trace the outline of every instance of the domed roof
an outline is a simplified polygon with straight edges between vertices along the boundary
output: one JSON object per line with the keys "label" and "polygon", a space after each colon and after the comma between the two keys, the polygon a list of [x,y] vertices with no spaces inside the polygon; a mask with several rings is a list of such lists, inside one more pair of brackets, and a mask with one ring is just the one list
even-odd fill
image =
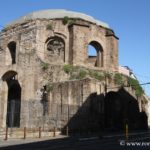
{"label": "domed roof", "polygon": [[24,21],[38,19],[57,19],[64,18],[66,16],[70,18],[77,18],[92,22],[97,24],[98,25],[105,26],[103,27],[109,28],[109,25],[105,23],[95,19],[92,17],[82,13],[77,12],[69,11],[62,9],[50,9],[46,10],[38,11],[30,13],[25,16],[22,17],[14,21],[7,25],[11,25],[24,22]]}

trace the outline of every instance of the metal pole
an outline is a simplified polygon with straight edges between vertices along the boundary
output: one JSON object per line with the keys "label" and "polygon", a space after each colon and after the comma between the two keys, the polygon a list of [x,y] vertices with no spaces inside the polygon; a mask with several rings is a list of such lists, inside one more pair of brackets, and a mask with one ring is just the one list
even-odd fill
{"label": "metal pole", "polygon": [[69,121],[70,116],[70,112],[69,108],[70,110],[69,106],[69,102],[68,105],[68,121],[66,129],[66,133],[67,137],[69,134]]}
{"label": "metal pole", "polygon": [[6,127],[5,138],[4,140],[8,140],[8,127]]}
{"label": "metal pole", "polygon": [[56,135],[56,128],[54,126],[53,137],[57,136]]}
{"label": "metal pole", "polygon": [[104,88],[105,95],[106,97],[107,91],[107,78],[105,74],[105,86],[104,84],[105,88],[104,86],[105,90]]}
{"label": "metal pole", "polygon": [[26,127],[24,127],[24,139],[26,139]]}
{"label": "metal pole", "polygon": [[126,123],[125,129],[126,127],[125,131],[126,130],[125,134],[126,138],[127,141],[128,139],[128,124]]}
{"label": "metal pole", "polygon": [[69,133],[69,129],[67,124],[66,130],[66,134],[68,137]]}
{"label": "metal pole", "polygon": [[41,138],[41,127],[39,127],[39,138]]}

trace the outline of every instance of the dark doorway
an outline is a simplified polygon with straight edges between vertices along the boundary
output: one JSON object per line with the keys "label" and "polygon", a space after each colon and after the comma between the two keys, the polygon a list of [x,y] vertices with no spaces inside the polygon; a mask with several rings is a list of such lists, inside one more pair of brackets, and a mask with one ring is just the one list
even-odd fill
{"label": "dark doorway", "polygon": [[5,73],[3,77],[3,81],[4,80],[7,82],[8,88],[7,106],[7,116],[6,123],[7,127],[20,127],[20,118],[21,102],[21,87],[16,77],[17,77],[17,73],[13,71],[8,71],[10,72]]}
{"label": "dark doorway", "polygon": [[20,125],[20,115],[21,99],[21,88],[18,82],[18,80],[14,79],[9,79],[8,84],[8,100],[7,115],[7,126],[10,127],[19,127]]}

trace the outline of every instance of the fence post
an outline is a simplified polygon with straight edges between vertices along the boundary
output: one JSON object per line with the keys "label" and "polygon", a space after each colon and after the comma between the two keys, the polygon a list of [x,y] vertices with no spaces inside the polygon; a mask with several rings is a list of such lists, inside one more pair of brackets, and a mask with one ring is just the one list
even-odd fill
{"label": "fence post", "polygon": [[56,135],[56,128],[54,126],[53,137],[57,136]]}
{"label": "fence post", "polygon": [[39,127],[39,138],[41,138],[41,127]]}
{"label": "fence post", "polygon": [[5,135],[5,139],[3,140],[8,140],[8,127],[6,127]]}
{"label": "fence post", "polygon": [[128,125],[127,123],[125,129],[126,127],[125,131],[126,130],[125,134],[127,142],[128,140]]}
{"label": "fence post", "polygon": [[24,139],[26,139],[26,127],[24,127]]}
{"label": "fence post", "polygon": [[69,129],[67,125],[66,130],[66,134],[68,137],[69,133]]}

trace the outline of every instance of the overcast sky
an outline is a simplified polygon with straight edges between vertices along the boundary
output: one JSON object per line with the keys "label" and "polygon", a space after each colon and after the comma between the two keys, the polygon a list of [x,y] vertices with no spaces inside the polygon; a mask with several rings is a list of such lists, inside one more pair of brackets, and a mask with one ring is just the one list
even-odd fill
{"label": "overcast sky", "polygon": [[[138,78],[141,83],[150,82],[150,66],[149,68],[150,60],[150,4],[150,0],[0,0],[0,25],[3,26],[16,19],[19,17],[31,12],[38,10],[49,9],[64,9],[81,12],[85,13],[92,16],[97,19],[108,23],[110,27],[114,30],[116,34],[119,38],[119,64],[125,66],[129,66],[133,71]],[[150,85],[145,85],[143,88],[145,89],[147,94],[150,95]]]}

